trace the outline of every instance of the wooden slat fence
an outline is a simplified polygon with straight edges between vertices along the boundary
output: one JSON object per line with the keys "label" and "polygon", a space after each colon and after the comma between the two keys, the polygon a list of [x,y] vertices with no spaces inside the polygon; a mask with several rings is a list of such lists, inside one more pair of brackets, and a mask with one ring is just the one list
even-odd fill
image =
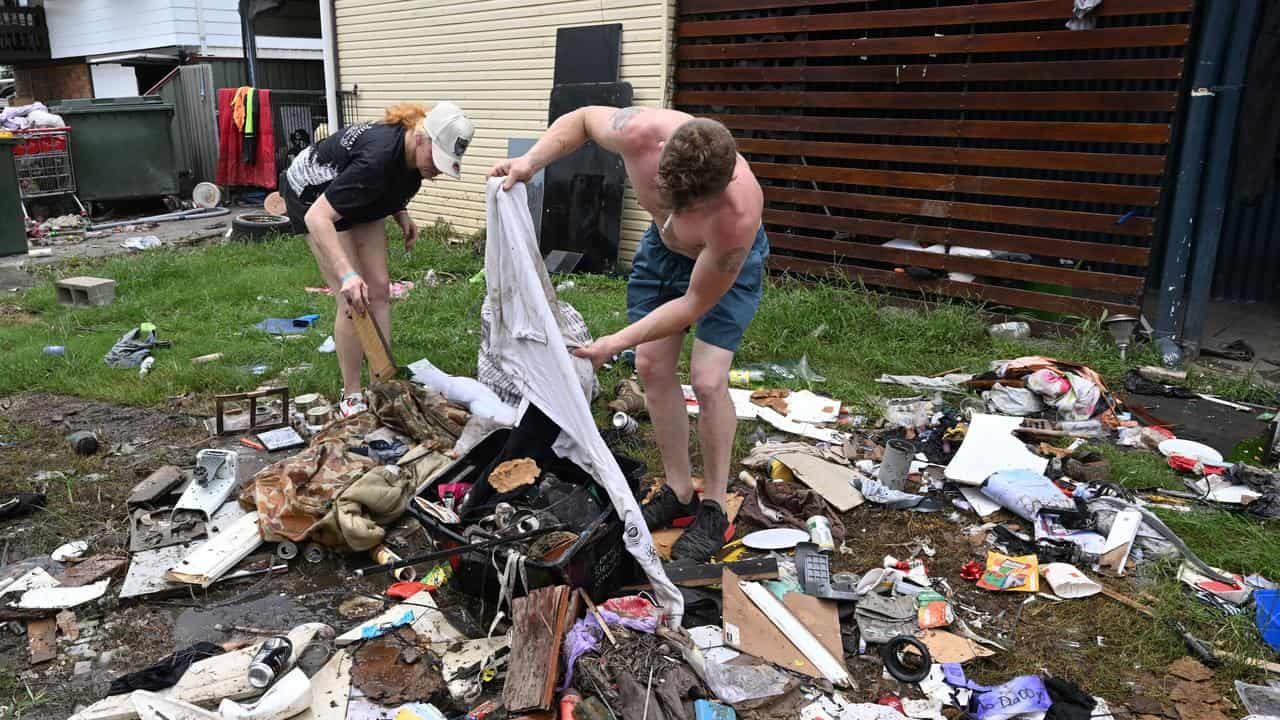
{"label": "wooden slat fence", "polygon": [[[1004,306],[1082,317],[1138,311],[1165,185],[1171,176],[1167,155],[1178,108],[1195,0],[1106,0],[1096,11],[1096,29],[1068,30],[1073,0],[679,0],[675,106],[726,123],[765,189],[773,268],[811,275],[854,277],[869,285],[974,299]],[[931,269],[934,280],[901,271],[908,267]],[[918,243],[921,249],[884,246],[891,239]]]}

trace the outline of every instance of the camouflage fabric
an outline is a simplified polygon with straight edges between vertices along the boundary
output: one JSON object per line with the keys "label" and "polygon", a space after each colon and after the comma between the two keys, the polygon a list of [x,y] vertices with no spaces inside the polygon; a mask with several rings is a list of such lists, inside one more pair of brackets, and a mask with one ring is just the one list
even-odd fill
{"label": "camouflage fabric", "polygon": [[312,530],[332,509],[333,500],[344,490],[377,465],[372,459],[347,451],[352,447],[357,446],[365,435],[377,427],[377,419],[369,413],[361,413],[334,423],[313,437],[308,448],[291,457],[277,462],[263,469],[243,488],[239,500],[244,507],[258,510],[260,532],[265,541],[291,540],[296,542],[308,539]]}
{"label": "camouflage fabric", "polygon": [[383,542],[386,532],[383,527],[393,522],[403,514],[416,490],[411,474],[393,466],[380,466],[366,473],[339,494],[330,513],[312,529],[311,536],[318,542],[329,545],[344,545],[355,551],[368,550]]}
{"label": "camouflage fabric", "polygon": [[371,387],[366,394],[371,410],[334,423],[313,437],[308,448],[259,472],[242,490],[239,500],[244,507],[258,510],[260,533],[265,541],[314,541],[326,545],[363,551],[379,543],[384,536],[382,527],[402,515],[416,487],[415,473],[387,471],[368,457],[348,452],[381,424],[420,443],[427,450],[450,452],[469,417],[466,412],[448,403],[441,395],[404,381],[393,381]]}
{"label": "camouflage fabric", "polygon": [[440,394],[404,380],[393,380],[386,383],[376,384],[369,388],[365,395],[370,411],[380,423],[401,434],[406,435],[434,450],[447,451],[452,449],[469,418],[469,413],[464,409],[450,403]]}

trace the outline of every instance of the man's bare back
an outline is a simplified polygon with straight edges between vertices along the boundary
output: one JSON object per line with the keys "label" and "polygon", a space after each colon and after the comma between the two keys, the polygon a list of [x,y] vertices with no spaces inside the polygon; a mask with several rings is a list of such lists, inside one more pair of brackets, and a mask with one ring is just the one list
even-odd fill
{"label": "man's bare back", "polygon": [[[763,202],[762,191],[746,160],[738,154],[733,179],[720,196],[676,215],[662,205],[657,185],[658,164],[665,142],[677,128],[694,117],[685,113],[671,110],[630,107],[615,110],[610,117],[610,128],[625,138],[619,149],[639,203],[653,218],[664,244],[673,252],[696,260],[710,241],[722,241],[743,251],[732,255],[745,257],[761,221]],[[733,266],[732,256],[725,265]]]}

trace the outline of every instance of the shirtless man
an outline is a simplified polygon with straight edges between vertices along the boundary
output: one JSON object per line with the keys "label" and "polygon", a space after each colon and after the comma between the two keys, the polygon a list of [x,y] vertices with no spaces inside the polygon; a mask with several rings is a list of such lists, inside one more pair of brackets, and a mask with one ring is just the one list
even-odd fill
{"label": "shirtless man", "polygon": [[[635,256],[627,290],[628,326],[616,334],[605,336],[574,354],[591,359],[597,367],[628,347],[636,347],[636,362],[664,465],[666,485],[642,510],[650,529],[670,526],[678,517],[695,517],[672,551],[673,559],[706,561],[722,547],[729,522],[723,509],[737,419],[728,391],[728,375],[735,352],[760,303],[768,242],[762,227],[763,192],[728,130],[717,122],[666,109],[585,107],[560,117],[523,157],[497,162],[490,175],[507,178],[503,188],[528,180],[539,170],[579,148],[588,140],[621,155],[639,202],[654,218]],[[677,373],[685,332],[697,325],[690,363],[690,381],[699,404],[698,431],[706,480],[700,503],[691,481],[688,416]]]}

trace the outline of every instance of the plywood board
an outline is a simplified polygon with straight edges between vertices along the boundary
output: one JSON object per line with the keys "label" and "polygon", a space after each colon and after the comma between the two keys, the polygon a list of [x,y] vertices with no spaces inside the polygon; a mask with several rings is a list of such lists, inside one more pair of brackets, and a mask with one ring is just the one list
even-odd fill
{"label": "plywood board", "polygon": [[[665,560],[670,560],[672,547],[676,541],[684,533],[684,528],[665,528],[651,531],[653,542],[658,554]],[[727,496],[726,501],[726,514],[731,525],[735,520],[744,500],[743,496],[735,493]]]}
{"label": "plywood board", "polygon": [[790,469],[798,480],[819,494],[830,504],[841,512],[846,512],[863,503],[864,499],[858,484],[859,477],[857,472],[851,468],[833,463],[811,455],[799,453],[789,453],[777,456],[779,461]]}
{"label": "plywood board", "polygon": [[[723,616],[726,644],[744,653],[758,657],[785,669],[821,679],[822,674],[742,591],[738,584],[742,578],[726,568],[722,581],[723,595]],[[783,604],[823,645],[837,659],[844,658],[837,607],[835,603],[792,592],[784,596]]]}

